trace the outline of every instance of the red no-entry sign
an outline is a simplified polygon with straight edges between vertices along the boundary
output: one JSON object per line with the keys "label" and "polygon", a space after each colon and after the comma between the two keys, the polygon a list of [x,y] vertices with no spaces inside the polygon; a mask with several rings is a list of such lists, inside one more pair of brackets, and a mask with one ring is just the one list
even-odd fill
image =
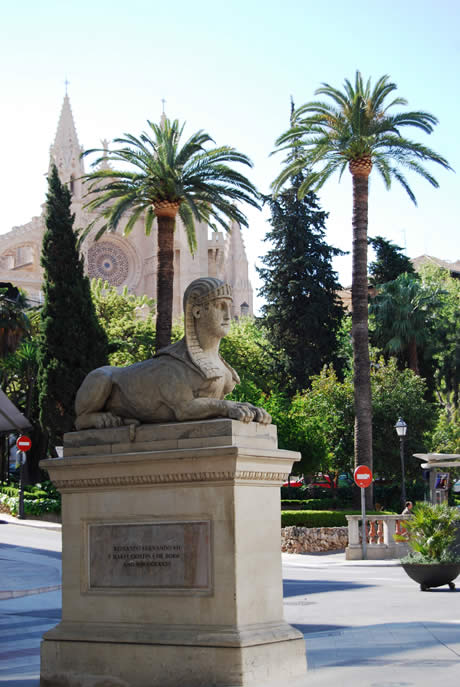
{"label": "red no-entry sign", "polygon": [[30,438],[26,435],[22,435],[17,438],[16,445],[17,449],[24,452],[28,451],[31,447],[32,446],[32,442]]}
{"label": "red no-entry sign", "polygon": [[372,472],[367,466],[359,465],[354,471],[354,480],[358,487],[364,488],[369,487],[373,480]]}

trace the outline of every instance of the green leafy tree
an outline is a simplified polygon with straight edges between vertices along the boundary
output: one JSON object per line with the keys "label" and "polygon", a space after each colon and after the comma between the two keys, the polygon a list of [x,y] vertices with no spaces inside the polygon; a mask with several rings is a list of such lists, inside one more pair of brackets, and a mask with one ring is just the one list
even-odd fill
{"label": "green leafy tree", "polygon": [[400,274],[405,273],[415,275],[415,271],[412,264],[411,260],[401,252],[403,248],[380,236],[368,239],[368,244],[371,245],[375,252],[375,261],[371,262],[369,266],[369,281],[371,285],[375,286],[395,280]]}
{"label": "green leafy tree", "polygon": [[207,149],[206,145],[213,140],[203,131],[196,132],[181,146],[183,128],[178,121],[164,118],[160,126],[148,121],[149,133],[143,132],[139,138],[128,134],[113,141],[123,147],[108,153],[104,150],[91,150],[84,154],[99,152],[104,154],[94,164],[106,161],[122,165],[125,172],[104,168],[87,175],[89,194],[95,196],[87,205],[92,210],[100,209],[105,222],[98,232],[99,237],[107,228],[115,230],[123,216],[129,216],[124,232],[129,233],[144,214],[146,234],[150,234],[155,216],[158,223],[158,258],[156,340],[156,350],[168,345],[171,340],[174,264],[174,233],[177,213],[184,224],[192,253],[196,246],[195,222],[206,222],[213,230],[222,227],[227,230],[229,220],[247,226],[246,217],[234,203],[242,201],[258,208],[256,189],[246,177],[232,168],[228,163],[239,163],[252,167],[248,157],[228,146]]}
{"label": "green leafy tree", "polygon": [[435,351],[433,355],[435,370],[436,393],[438,400],[445,409],[454,408],[459,408],[460,380],[460,320],[459,316],[460,292],[460,280],[452,277],[447,270],[431,266],[427,266],[421,269],[422,283],[426,288],[438,293],[439,299],[434,326],[431,333],[432,337],[432,346]]}
{"label": "green leafy tree", "polygon": [[22,338],[30,333],[30,323],[25,311],[27,307],[27,299],[25,293],[21,291],[9,283],[0,283],[0,356],[4,357],[16,350]]}
{"label": "green leafy tree", "polygon": [[432,435],[430,450],[437,453],[460,454],[460,408],[445,405],[440,411],[438,420]]}
{"label": "green leafy tree", "polygon": [[[268,396],[274,391],[283,389],[284,377],[278,374],[278,361],[281,354],[274,344],[266,328],[261,321],[251,317],[242,317],[237,321],[233,321],[228,335],[222,339],[220,346],[220,354],[237,372],[243,384],[257,390],[257,394],[262,393]],[[233,393],[239,394],[242,386],[238,385]],[[233,400],[244,400],[236,398]]]}
{"label": "green leafy tree", "polygon": [[375,342],[390,354],[399,356],[403,361],[407,360],[409,366],[416,374],[420,374],[419,363],[419,351],[428,348],[433,340],[433,331],[437,325],[440,296],[439,289],[430,287],[424,284],[415,276],[404,273],[398,276],[395,280],[382,285],[370,305],[370,313],[374,319],[375,329],[374,336]]}
{"label": "green leafy tree", "polygon": [[[328,100],[308,102],[295,110],[291,119],[291,128],[279,137],[276,143],[279,150],[289,150],[287,164],[272,185],[277,194],[286,182],[303,171],[308,174],[297,192],[301,199],[310,190],[317,191],[336,172],[342,174],[348,168],[352,176],[353,194],[353,255],[352,298],[355,412],[355,464],[366,464],[372,468],[372,411],[368,333],[367,229],[368,217],[369,177],[373,168],[379,172],[388,190],[393,179],[400,183],[415,204],[415,197],[404,174],[405,169],[420,175],[436,188],[439,184],[422,163],[426,161],[434,162],[449,170],[449,163],[436,152],[422,144],[407,138],[401,133],[403,128],[415,128],[429,134],[437,123],[436,117],[424,111],[393,112],[394,107],[406,105],[407,101],[399,96],[389,101],[397,87],[387,76],[382,76],[372,88],[370,78],[366,84],[357,70],[354,85],[346,79],[343,92],[326,83],[315,92]],[[295,146],[296,156],[291,155]],[[370,501],[373,494],[368,490]]]}
{"label": "green leafy tree", "polygon": [[144,295],[140,297],[129,293],[126,286],[119,294],[117,289],[101,279],[92,279],[91,284],[91,294],[98,319],[107,336],[109,355],[109,361],[110,365],[124,366],[145,360],[153,355],[155,347],[155,324],[154,319],[155,305],[153,300]]}
{"label": "green leafy tree", "polygon": [[73,429],[75,395],[86,374],[107,361],[107,341],[103,330],[98,323],[91,298],[89,279],[84,276],[84,265],[76,247],[77,238],[73,229],[74,217],[70,212],[71,198],[68,188],[61,184],[56,167],[53,166],[48,181],[49,187],[47,195],[46,216],[46,230],[44,234],[41,261],[44,271],[44,303],[41,313],[42,324],[38,360],[38,388],[41,426],[48,435],[52,448],[62,443],[63,434]]}
{"label": "green leafy tree", "polygon": [[[424,399],[426,388],[425,381],[409,370],[399,370],[395,358],[386,361],[381,358],[373,362],[371,374],[373,408],[375,432],[373,437],[374,473],[383,478],[400,482],[401,476],[399,445],[394,426],[398,416],[403,416],[409,428],[406,450],[407,455],[428,450],[429,436],[436,418],[436,408]],[[354,412],[353,385],[351,376],[346,376],[343,382],[339,380],[331,366],[312,378],[311,389],[295,397],[289,412],[304,415],[311,427],[316,427],[316,432],[325,438],[325,448],[321,468],[326,471],[351,472],[353,464],[353,424]],[[419,462],[413,459],[408,461],[406,475],[411,481],[420,478]],[[307,445],[303,451],[309,451]]]}
{"label": "green leafy tree", "polygon": [[275,197],[265,197],[272,213],[271,228],[264,239],[272,246],[261,259],[265,267],[256,269],[264,284],[258,293],[265,298],[265,304],[262,308],[263,319],[275,347],[284,352],[282,362],[291,381],[290,393],[307,388],[310,375],[318,373],[325,364],[334,363],[337,367],[337,335],[344,312],[336,291],[340,289],[336,273],[332,268],[332,258],[343,253],[327,244],[324,239],[327,214],[319,208],[317,197],[311,191],[300,200],[297,195],[302,179],[301,174],[294,179],[293,185]]}
{"label": "green leafy tree", "polygon": [[399,439],[394,429],[398,417],[402,417],[409,427],[405,441],[405,473],[409,485],[416,480],[420,480],[421,472],[419,460],[413,457],[413,453],[423,453],[429,449],[430,436],[437,418],[437,410],[434,404],[426,400],[426,381],[408,369],[400,370],[394,357],[386,362],[381,358],[376,361],[371,373],[373,402],[374,426],[373,446],[375,457],[375,473],[386,479],[400,483],[401,479],[401,471]]}

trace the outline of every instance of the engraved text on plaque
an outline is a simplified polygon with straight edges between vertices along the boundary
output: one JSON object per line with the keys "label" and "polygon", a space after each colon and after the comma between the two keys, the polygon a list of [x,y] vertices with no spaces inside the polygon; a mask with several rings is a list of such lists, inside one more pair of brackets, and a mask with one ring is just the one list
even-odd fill
{"label": "engraved text on plaque", "polygon": [[138,588],[189,589],[206,590],[210,588],[210,521],[195,522],[186,522],[94,524],[89,524],[89,588]]}

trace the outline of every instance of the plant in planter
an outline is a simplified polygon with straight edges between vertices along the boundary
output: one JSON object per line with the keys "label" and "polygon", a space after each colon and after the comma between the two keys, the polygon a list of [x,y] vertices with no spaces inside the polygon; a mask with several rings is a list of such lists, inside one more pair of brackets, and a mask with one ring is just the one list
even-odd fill
{"label": "plant in planter", "polygon": [[396,541],[407,541],[412,550],[410,554],[401,560],[402,567],[410,577],[420,584],[420,589],[425,592],[431,587],[437,587],[448,584],[451,590],[455,589],[454,579],[460,574],[460,557],[453,547],[456,537],[460,511],[446,504],[436,505],[421,503],[414,508],[411,518],[404,522],[404,527],[408,535],[395,535]]}

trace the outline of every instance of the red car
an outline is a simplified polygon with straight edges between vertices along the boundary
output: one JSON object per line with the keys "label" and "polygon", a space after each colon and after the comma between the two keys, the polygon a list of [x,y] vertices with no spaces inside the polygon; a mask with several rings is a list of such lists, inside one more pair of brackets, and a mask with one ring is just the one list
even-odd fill
{"label": "red car", "polygon": [[287,481],[282,485],[285,487],[289,487],[287,486],[294,487],[300,487],[304,485],[304,480],[302,476],[297,476],[293,475],[290,481],[291,482]]}
{"label": "red car", "polygon": [[335,482],[336,481],[326,474],[318,473],[313,480],[308,486],[311,487],[316,487],[326,489],[331,489],[336,486]]}

